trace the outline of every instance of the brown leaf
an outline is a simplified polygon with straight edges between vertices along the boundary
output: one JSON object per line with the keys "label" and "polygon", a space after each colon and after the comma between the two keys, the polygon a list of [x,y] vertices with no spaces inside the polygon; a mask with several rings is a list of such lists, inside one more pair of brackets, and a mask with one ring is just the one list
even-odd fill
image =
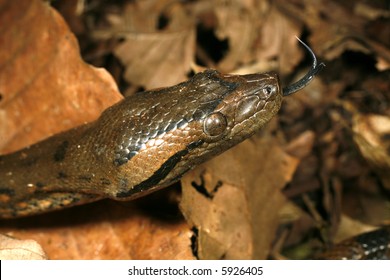
{"label": "brown leaf", "polygon": [[[150,89],[151,88],[169,86],[185,80],[190,69],[191,62],[194,60],[195,46],[195,29],[191,19],[185,15],[180,5],[174,5],[169,1],[149,1],[138,3],[131,3],[128,5],[125,13],[119,22],[114,25],[113,30],[126,24],[126,19],[130,18],[133,21],[125,27],[127,28],[121,32],[120,36],[124,38],[124,42],[120,44],[114,49],[114,53],[125,66],[125,72],[124,77],[127,82]],[[172,10],[170,16],[171,21],[167,27],[163,30],[158,30],[156,25],[161,14],[168,9]],[[147,18],[149,24],[145,24],[145,18]]]}
{"label": "brown leaf", "polygon": [[[294,35],[300,35],[300,27],[277,10],[274,5],[270,5],[267,1],[257,2],[248,2],[235,0],[229,3],[229,5],[222,1],[216,1],[213,8],[218,20],[218,25],[216,29],[216,35],[221,39],[227,39],[229,43],[229,51],[223,59],[219,62],[218,67],[223,71],[231,71],[244,64],[246,66],[254,61],[264,64],[268,64],[266,68],[267,72],[275,66],[271,62],[277,57],[279,58],[280,70],[283,74],[290,72],[300,59],[299,47]],[[281,36],[275,36],[276,33]]]}
{"label": "brown leaf", "polygon": [[13,151],[59,132],[95,119],[100,114],[102,110],[121,99],[115,83],[110,75],[104,69],[97,69],[84,63],[80,57],[77,41],[59,14],[41,1],[22,0],[17,2],[1,0],[0,5],[0,58],[0,151],[5,152]]}
{"label": "brown leaf", "polygon": [[216,29],[216,36],[223,41],[225,39],[229,41],[229,51],[219,64],[220,69],[223,71],[230,71],[236,67],[241,62],[246,62],[250,61],[255,40],[258,38],[259,32],[259,25],[262,22],[253,20],[256,15],[260,16],[268,9],[268,5],[250,5],[242,1],[233,0],[228,5],[221,1],[215,1],[213,8],[218,21],[218,25]]}
{"label": "brown leaf", "polygon": [[136,33],[126,35],[125,41],[114,50],[114,54],[118,57],[125,66],[126,69],[124,77],[128,82],[147,88],[151,88],[162,87],[176,84],[183,81],[187,78],[187,74],[190,70],[190,65],[194,55],[193,45],[194,45],[195,34],[193,29],[186,29],[175,32],[165,32],[145,34]]}
{"label": "brown leaf", "polygon": [[385,135],[390,135],[390,118],[386,116],[374,115],[363,115],[356,113],[353,122],[353,138],[363,156],[371,164],[381,177],[384,185],[390,191],[390,141],[385,142]]}
{"label": "brown leaf", "polygon": [[[289,200],[287,211],[283,199],[279,191],[295,168],[294,164],[287,164],[292,169],[281,174],[279,161],[272,155],[248,149],[269,146],[268,153],[275,151],[276,140],[252,145],[244,144],[245,150],[217,163],[201,166],[194,177],[186,178],[188,186],[192,181],[202,186],[200,178],[203,174],[204,190],[191,186],[185,190],[186,212],[194,232],[181,218],[167,213],[167,198],[154,199],[148,197],[129,203],[104,201],[50,214],[13,221],[0,221],[1,232],[15,237],[38,240],[51,259],[193,259],[190,241],[194,240],[200,258],[265,258],[272,242],[277,240],[272,256],[277,258],[296,248],[300,249],[289,256],[297,258],[307,258],[341,235],[353,235],[370,225],[387,224],[389,215],[388,200],[382,187],[387,185],[388,132],[378,125],[377,117],[386,119],[389,114],[389,73],[376,71],[389,68],[388,13],[384,1],[312,1],[304,0],[246,1],[201,1],[139,0],[133,1],[97,1],[95,5],[77,5],[81,1],[71,1],[68,8],[72,15],[83,52],[93,62],[113,70],[119,82],[123,71],[113,55],[112,48],[140,36],[140,43],[134,43],[135,61],[131,71],[142,71],[129,81],[156,84],[158,77],[168,81],[173,76],[183,79],[196,52],[196,63],[230,72],[250,73],[280,68],[282,82],[286,73],[294,81],[304,73],[291,73],[292,68],[306,71],[309,61],[302,60],[303,49],[293,37],[301,35],[322,62],[325,57],[327,66],[311,84],[299,93],[286,99],[279,115],[268,126],[279,141],[289,143],[286,151],[299,158],[300,163],[284,193]],[[49,132],[46,122],[59,131],[60,119],[67,128],[86,121],[80,118],[96,108],[103,109],[107,103],[93,96],[94,92],[117,92],[108,75],[101,75],[81,61],[73,58],[78,57],[78,47],[71,33],[66,29],[56,13],[39,1],[0,1],[0,142],[13,144],[23,140],[28,144],[47,136],[34,137],[34,133]],[[113,24],[106,30],[106,41],[90,37],[98,29],[107,25],[107,20]],[[362,112],[359,117],[338,103],[347,100]],[[256,153],[273,168],[261,165],[249,159]],[[361,156],[351,138],[352,122],[356,127],[355,138],[362,151]],[[280,181],[270,188],[272,181],[264,173]],[[196,32],[196,49],[188,43],[195,40],[192,32]],[[132,61],[133,53],[125,53],[123,57]],[[192,57],[182,61],[184,65],[179,62],[179,55]],[[164,49],[154,56],[149,49]],[[165,66],[165,58],[170,55],[174,58]],[[184,45],[179,47],[174,40],[175,36]],[[35,111],[42,112],[43,117],[35,118]],[[79,103],[78,96],[90,96]],[[31,86],[32,100],[26,97]],[[275,152],[280,161],[284,153]],[[60,93],[66,90],[70,100]],[[25,133],[12,129],[20,126]],[[275,226],[281,222],[275,237]],[[61,114],[62,109],[71,115]],[[12,150],[25,144],[17,144]],[[217,171],[225,176],[217,177]],[[51,94],[43,93],[47,88]],[[3,151],[8,149],[1,143]],[[126,82],[120,87],[126,89]],[[133,92],[137,86],[131,85]],[[232,161],[230,168],[225,168]]]}
{"label": "brown leaf", "polygon": [[350,238],[356,235],[376,229],[376,228],[370,225],[362,223],[361,221],[355,220],[345,215],[342,215],[341,218],[340,225],[336,235],[334,237],[334,242],[337,243],[342,241],[348,238]]}
{"label": "brown leaf", "polygon": [[303,133],[299,135],[289,143],[285,150],[287,152],[295,157],[300,158],[308,157],[312,151],[313,148],[315,135],[313,131],[304,131]]}
{"label": "brown leaf", "polygon": [[[378,61],[376,66],[380,70],[387,70],[390,66],[390,51],[388,48],[388,44],[381,42],[383,37],[376,27],[374,34],[373,32],[369,37],[367,31],[371,17],[363,18],[359,1],[352,2],[323,0],[315,2],[308,0],[299,1],[299,0],[290,1],[282,0],[274,1],[279,8],[289,14],[293,14],[308,26],[311,31],[311,38],[310,42],[317,51],[329,61],[340,56],[344,51],[349,50],[375,55]],[[383,23],[383,30],[388,30],[388,20]]]}
{"label": "brown leaf", "polygon": [[[294,36],[300,36],[302,32],[302,26],[284,15],[273,5],[266,14],[266,19],[263,24],[261,32],[255,46],[256,59],[259,61],[269,60],[267,61],[274,60],[276,56],[278,59],[278,72],[283,75],[291,72],[303,57],[304,51]],[[278,33],[278,37],[274,35]]]}
{"label": "brown leaf", "polygon": [[[183,179],[183,198],[180,206],[188,222],[198,229],[198,255],[200,259],[263,259],[267,257],[277,227],[279,223],[278,212],[286,202],[280,191],[290,179],[297,165],[297,160],[284,153],[271,138],[265,138],[246,141],[186,175]],[[196,189],[192,184],[198,184],[206,190],[207,195],[203,192]]]}
{"label": "brown leaf", "polygon": [[[166,209],[170,207],[165,196],[155,198],[149,196],[134,202],[118,202],[107,200],[47,214],[16,220],[1,221],[1,231],[13,237],[24,239],[32,239],[38,242],[44,249],[50,259],[193,259],[190,243],[191,232],[183,219],[169,217]],[[155,209],[158,204],[160,209]]]}
{"label": "brown leaf", "polygon": [[[0,1],[0,85],[0,139],[3,152],[15,150],[58,132],[95,119],[104,109],[122,98],[111,76],[104,69],[97,69],[87,64],[80,58],[78,45],[76,40],[59,14],[40,0]],[[144,214],[132,203],[127,204],[103,201],[94,204],[49,214],[12,221],[1,221],[1,231],[22,239],[33,239],[39,242],[47,253],[50,259],[130,259],[191,259],[192,255],[189,244],[189,228],[182,220],[164,223],[159,219]]]}

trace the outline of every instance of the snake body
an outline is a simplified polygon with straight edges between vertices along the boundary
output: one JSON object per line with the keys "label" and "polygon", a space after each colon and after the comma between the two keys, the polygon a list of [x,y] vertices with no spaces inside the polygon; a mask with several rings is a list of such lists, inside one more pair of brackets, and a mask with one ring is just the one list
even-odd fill
{"label": "snake body", "polygon": [[0,218],[9,218],[29,215],[105,198],[124,200],[133,199],[169,185],[178,180],[183,173],[197,165],[235,145],[253,134],[276,114],[280,107],[282,98],[282,91],[276,74],[224,75],[212,70],[206,70],[187,81],[172,87],[139,93],[124,100],[105,110],[96,121],[59,134],[24,149],[0,158]]}
{"label": "snake body", "polygon": [[[138,93],[125,99],[104,111],[100,117],[95,121],[56,135],[31,146],[10,154],[0,156],[0,218],[11,218],[27,216],[106,198],[121,200],[128,200],[143,196],[169,185],[178,180],[188,170],[228,149],[254,134],[277,113],[281,105],[282,97],[292,94],[307,85],[323,67],[322,62],[318,65],[314,54],[307,45],[301,42],[311,53],[313,60],[311,69],[301,80],[285,88],[281,88],[278,76],[272,73],[241,75],[226,75],[210,69],[195,75],[189,80],[171,87]],[[376,237],[390,244],[389,230],[379,232]],[[370,251],[377,251],[378,244],[355,242],[355,246],[368,246]],[[341,251],[336,249],[335,255],[339,256]]]}
{"label": "snake body", "polygon": [[390,227],[388,226],[371,231],[367,232],[361,234],[345,240],[335,245],[325,252],[319,256],[319,259],[334,260],[390,260]]}

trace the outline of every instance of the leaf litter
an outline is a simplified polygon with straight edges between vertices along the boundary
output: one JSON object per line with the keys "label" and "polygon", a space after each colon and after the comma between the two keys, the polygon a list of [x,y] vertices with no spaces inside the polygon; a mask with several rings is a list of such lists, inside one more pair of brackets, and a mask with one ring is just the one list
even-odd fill
{"label": "leaf litter", "polygon": [[[389,41],[389,9],[381,2],[309,1],[305,0],[251,1],[118,1],[86,3],[82,1],[65,1],[54,3],[54,8],[40,1],[4,1],[0,2],[0,47],[0,148],[2,153],[10,152],[56,133],[95,119],[105,109],[122,98],[119,92],[128,95],[140,90],[172,85],[185,79],[199,69],[211,67],[221,71],[241,74],[274,70],[280,73],[283,85],[302,76],[310,62],[293,36],[298,36],[310,44],[320,60],[326,62],[327,67],[311,84],[300,92],[285,99],[280,113],[258,134],[222,155],[202,165],[185,175],[181,182],[183,190],[177,185],[136,201],[124,202],[104,201],[39,216],[0,222],[1,232],[15,238],[36,240],[50,259],[258,259],[311,258],[331,244],[378,226],[389,224],[389,90]],[[79,51],[88,64],[80,58]]]}

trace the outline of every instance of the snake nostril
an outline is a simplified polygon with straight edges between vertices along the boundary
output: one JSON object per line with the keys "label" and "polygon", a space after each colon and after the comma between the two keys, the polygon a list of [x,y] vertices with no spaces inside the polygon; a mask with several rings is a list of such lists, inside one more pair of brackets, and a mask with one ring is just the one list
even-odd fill
{"label": "snake nostril", "polygon": [[263,92],[268,95],[270,95],[275,91],[275,87],[270,85],[269,85],[267,86],[263,89]]}

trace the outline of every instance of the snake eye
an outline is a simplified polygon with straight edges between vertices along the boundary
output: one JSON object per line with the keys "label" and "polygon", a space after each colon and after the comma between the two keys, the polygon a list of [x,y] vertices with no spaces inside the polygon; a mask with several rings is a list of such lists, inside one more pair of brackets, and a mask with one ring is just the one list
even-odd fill
{"label": "snake eye", "polygon": [[221,134],[226,130],[227,126],[227,121],[225,116],[221,113],[217,112],[218,113],[213,113],[207,116],[204,121],[204,129],[203,127],[204,132],[210,136],[217,136]]}

